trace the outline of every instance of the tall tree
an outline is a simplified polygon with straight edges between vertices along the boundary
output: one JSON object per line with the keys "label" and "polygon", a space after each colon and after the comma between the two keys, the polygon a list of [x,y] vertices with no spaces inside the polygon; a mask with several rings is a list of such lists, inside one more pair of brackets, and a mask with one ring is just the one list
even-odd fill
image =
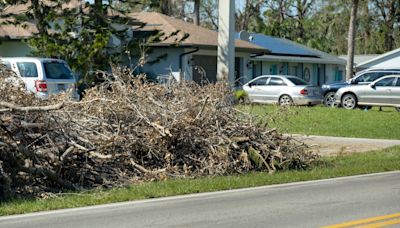
{"label": "tall tree", "polygon": [[200,0],[194,0],[194,20],[193,20],[195,25],[199,26],[200,24]]}
{"label": "tall tree", "polygon": [[377,12],[381,20],[379,32],[381,33],[384,39],[384,52],[389,51],[395,49],[395,29],[400,21],[400,0],[373,0],[374,5]]}
{"label": "tall tree", "polygon": [[263,0],[245,0],[245,5],[243,10],[239,10],[236,14],[236,26],[238,31],[242,30],[249,31],[249,26],[252,21],[252,20],[256,20],[260,17],[262,5],[263,7],[265,3]]}
{"label": "tall tree", "polygon": [[354,56],[355,44],[356,25],[357,21],[357,13],[359,0],[352,0],[351,8],[351,12],[349,24],[348,37],[348,53],[347,57],[346,74],[346,79],[349,80],[353,75]]}
{"label": "tall tree", "polygon": [[202,0],[201,3],[201,14],[203,18],[203,20],[202,22],[204,26],[214,30],[218,29],[218,9],[218,5],[216,0]]}

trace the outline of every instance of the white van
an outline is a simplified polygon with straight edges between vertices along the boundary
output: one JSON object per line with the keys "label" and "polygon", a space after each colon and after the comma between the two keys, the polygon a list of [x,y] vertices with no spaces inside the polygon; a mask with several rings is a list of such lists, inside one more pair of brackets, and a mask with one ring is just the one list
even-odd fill
{"label": "white van", "polygon": [[66,62],[58,59],[43,58],[25,57],[13,57],[11,58],[0,58],[0,63],[15,72],[24,82],[28,90],[33,92],[40,97],[46,99],[48,98],[49,94],[56,94],[67,91],[72,91],[74,99],[80,99],[76,90],[76,78]]}

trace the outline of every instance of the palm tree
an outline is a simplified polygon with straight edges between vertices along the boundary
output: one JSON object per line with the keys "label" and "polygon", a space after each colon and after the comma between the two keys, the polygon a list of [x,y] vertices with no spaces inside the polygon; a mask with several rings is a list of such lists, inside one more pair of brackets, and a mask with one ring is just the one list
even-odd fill
{"label": "palm tree", "polygon": [[200,25],[200,0],[194,0],[194,24],[196,25]]}
{"label": "palm tree", "polygon": [[355,44],[356,21],[357,17],[357,12],[359,0],[352,0],[352,5],[350,18],[348,36],[348,52],[346,70],[346,80],[349,80],[353,75],[354,56]]}

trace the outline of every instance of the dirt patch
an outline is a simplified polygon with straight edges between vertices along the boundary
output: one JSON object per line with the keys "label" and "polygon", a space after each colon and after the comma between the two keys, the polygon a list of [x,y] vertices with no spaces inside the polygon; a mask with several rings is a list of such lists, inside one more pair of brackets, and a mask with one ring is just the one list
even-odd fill
{"label": "dirt patch", "polygon": [[295,138],[302,141],[311,146],[312,150],[324,156],[328,156],[340,154],[344,154],[365,152],[369,151],[382,149],[394,146],[396,145],[400,145],[400,140],[373,139],[357,138],[336,137],[324,136],[310,136],[294,135]]}

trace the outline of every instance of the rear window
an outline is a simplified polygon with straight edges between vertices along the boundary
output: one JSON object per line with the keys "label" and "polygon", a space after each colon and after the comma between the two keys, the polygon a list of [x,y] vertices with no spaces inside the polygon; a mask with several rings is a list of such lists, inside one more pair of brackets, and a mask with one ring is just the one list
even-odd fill
{"label": "rear window", "polygon": [[270,81],[269,80],[269,85],[276,86],[284,86],[286,85],[285,82],[281,79],[280,78],[272,77]]}
{"label": "rear window", "polygon": [[291,78],[286,78],[293,83],[295,85],[307,85],[309,84],[305,81],[301,79],[297,78],[293,78],[289,77]]}
{"label": "rear window", "polygon": [[57,62],[47,62],[43,64],[47,79],[74,79],[72,71],[63,63]]}
{"label": "rear window", "polygon": [[37,68],[35,63],[31,62],[18,62],[17,65],[18,69],[20,73],[21,77],[38,77],[38,73]]}

